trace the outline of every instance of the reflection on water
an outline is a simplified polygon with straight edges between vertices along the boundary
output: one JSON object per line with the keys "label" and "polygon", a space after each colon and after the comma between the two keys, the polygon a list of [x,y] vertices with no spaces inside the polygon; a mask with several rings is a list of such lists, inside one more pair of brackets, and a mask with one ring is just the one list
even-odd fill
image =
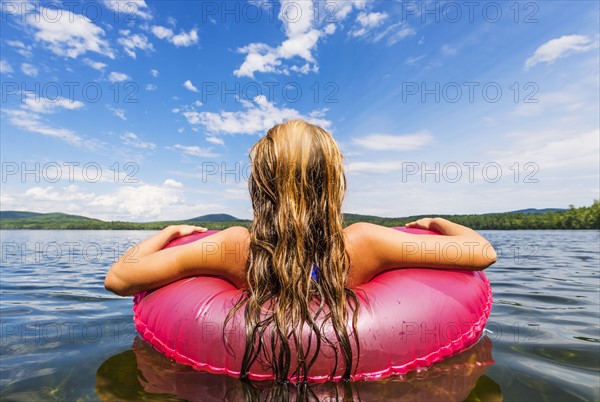
{"label": "reflection on water", "polygon": [[175,363],[157,352],[143,340],[136,338],[131,349],[112,356],[102,363],[96,372],[96,391],[100,400],[106,401],[123,400],[175,400],[208,401],[267,400],[277,401],[281,399],[327,401],[341,400],[346,401],[419,401],[442,400],[446,401],[481,400],[503,400],[499,386],[489,378],[482,380],[483,375],[492,363],[492,341],[484,336],[479,342],[468,350],[421,372],[375,382],[335,383],[309,384],[305,386],[282,385],[276,386],[272,382],[256,383],[251,387],[232,377],[195,371],[189,367]]}
{"label": "reflection on water", "polygon": [[473,366],[473,361],[487,362],[487,348],[470,350],[460,356],[462,366],[448,360],[424,372],[378,382],[311,385],[308,389],[282,388],[259,383],[257,388],[243,387],[236,379],[195,372],[184,366],[175,365],[136,338],[132,317],[132,300],[109,294],[102,285],[106,270],[130,244],[148,237],[152,232],[128,231],[0,231],[2,242],[2,264],[0,270],[0,399],[9,401],[147,400],[238,400],[252,394],[263,400],[279,400],[286,395],[334,400],[456,400],[483,401],[503,399],[507,401],[600,401],[600,249],[600,231],[488,231],[483,233],[499,251],[499,261],[486,271],[494,292],[494,303],[487,326],[496,364]]}

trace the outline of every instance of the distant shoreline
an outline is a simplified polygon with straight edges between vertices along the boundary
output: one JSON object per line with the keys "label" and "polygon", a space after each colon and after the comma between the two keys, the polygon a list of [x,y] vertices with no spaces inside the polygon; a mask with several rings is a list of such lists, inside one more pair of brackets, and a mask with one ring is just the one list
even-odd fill
{"label": "distant shoreline", "polygon": [[[576,208],[572,206],[568,209],[560,209],[552,208],[540,210],[531,209],[502,213],[491,213],[475,215],[423,215],[398,218],[387,218],[367,215],[351,214],[344,214],[344,223],[348,225],[357,222],[367,222],[389,227],[402,226],[408,222],[427,216],[440,216],[455,222],[478,230],[600,230],[600,202],[596,199],[591,206]],[[0,229],[11,230],[159,230],[169,225],[182,224],[192,224],[204,226],[210,229],[223,229],[233,226],[241,226],[250,227],[253,221],[241,219],[225,214],[212,214],[186,220],[172,221],[141,222],[105,221],[79,216],[60,213],[39,213],[23,211],[0,211]]]}

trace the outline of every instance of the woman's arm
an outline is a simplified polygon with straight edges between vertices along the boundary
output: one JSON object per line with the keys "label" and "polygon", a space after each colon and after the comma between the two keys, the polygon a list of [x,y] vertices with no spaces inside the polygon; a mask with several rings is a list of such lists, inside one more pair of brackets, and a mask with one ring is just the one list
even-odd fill
{"label": "woman's arm", "polygon": [[367,223],[360,223],[352,225],[347,228],[348,249],[352,263],[349,274],[348,286],[353,287],[367,282],[380,273],[394,268],[415,267],[446,269],[483,270],[496,261],[496,252],[488,241],[475,231],[464,226],[454,223],[442,218],[424,218],[406,225],[407,227],[426,229],[438,232],[444,235],[418,235],[402,232],[389,228]]}
{"label": "woman's arm", "polygon": [[246,228],[240,227],[232,227],[199,240],[192,243],[166,249],[161,249],[170,241],[197,231],[204,232],[206,228],[184,225],[166,227],[160,232],[130,249],[110,268],[105,279],[105,286],[107,290],[122,296],[132,295],[143,291],[157,288],[186,277],[201,275],[211,275],[225,277],[239,287],[245,286],[245,276],[244,269],[247,256],[248,232]]}

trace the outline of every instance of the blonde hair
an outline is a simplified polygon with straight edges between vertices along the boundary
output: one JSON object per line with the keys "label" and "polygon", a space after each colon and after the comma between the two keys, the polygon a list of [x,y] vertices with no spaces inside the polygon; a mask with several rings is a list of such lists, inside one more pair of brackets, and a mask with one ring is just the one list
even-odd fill
{"label": "blonde hair", "polygon": [[[351,336],[347,327],[348,317],[352,314],[352,336],[355,346],[359,347],[356,329],[358,299],[354,291],[346,287],[349,260],[344,243],[342,205],[346,189],[346,180],[342,164],[343,158],[332,136],[320,127],[300,120],[291,120],[273,127],[250,150],[251,168],[249,187],[254,213],[254,221],[250,231],[250,246],[247,267],[247,282],[249,287],[228,315],[226,322],[245,305],[246,342],[240,377],[245,380],[252,366],[257,362],[272,369],[276,381],[286,382],[289,378],[306,381],[310,368],[317,359],[323,342],[335,351],[335,364],[331,374],[332,380],[338,368],[338,353],[342,355],[345,368],[342,375],[344,379],[350,379],[353,358]],[[332,328],[335,335],[332,340],[323,333],[326,326]],[[317,279],[312,275],[314,263],[319,267]],[[297,367],[290,367],[295,360]]]}

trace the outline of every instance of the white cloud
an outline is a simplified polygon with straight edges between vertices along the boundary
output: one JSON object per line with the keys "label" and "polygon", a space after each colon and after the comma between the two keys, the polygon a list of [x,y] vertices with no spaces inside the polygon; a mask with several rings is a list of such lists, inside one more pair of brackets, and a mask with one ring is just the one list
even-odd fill
{"label": "white cloud", "polygon": [[52,113],[58,111],[59,109],[74,110],[82,108],[85,105],[80,101],[72,101],[68,99],[62,98],[50,99],[29,94],[28,94],[25,99],[23,106],[36,113]]}
{"label": "white cloud", "polygon": [[416,31],[405,22],[399,22],[394,24],[390,25],[383,30],[373,35],[372,40],[374,42],[378,42],[386,38],[386,44],[390,46],[407,37],[415,35]]}
{"label": "white cloud", "polygon": [[162,26],[152,26],[151,30],[154,34],[156,36],[160,39],[167,39],[172,37],[174,32],[170,29]]}
{"label": "white cloud", "polygon": [[349,35],[355,37],[361,37],[366,35],[373,29],[382,25],[389,16],[386,12],[373,12],[369,13],[365,12],[360,12],[357,17],[356,21],[357,23],[355,27],[349,32]]}
{"label": "white cloud", "polygon": [[244,76],[253,78],[256,72],[264,73],[281,72],[279,68],[282,63],[277,54],[277,49],[274,48],[262,43],[252,43],[250,44],[238,49],[238,52],[247,54],[243,64],[233,73],[238,77],[244,77]]}
{"label": "white cloud", "polygon": [[[523,102],[515,107],[512,114],[516,116],[531,117],[545,114],[549,116],[559,116],[565,114],[574,118],[581,115],[594,113],[594,107],[597,107],[597,95],[595,98],[586,96],[586,92],[582,85],[572,86],[563,85],[560,90],[554,91],[549,90],[533,94],[527,102]],[[581,110],[588,107],[586,112]],[[593,92],[589,95],[594,96]],[[597,91],[597,83],[595,86]]]}
{"label": "white cloud", "polygon": [[26,190],[25,195],[37,201],[71,201],[88,202],[93,200],[93,194],[79,192],[77,185],[69,185],[61,189],[61,191],[56,191],[53,186],[43,187],[33,187]]}
{"label": "white cloud", "polygon": [[409,57],[405,60],[405,62],[406,64],[411,65],[415,65],[427,55],[419,55],[421,56]]}
{"label": "white cloud", "polygon": [[566,35],[559,38],[550,40],[537,48],[533,55],[526,60],[524,70],[528,70],[537,64],[542,62],[551,64],[557,59],[573,53],[581,53],[598,47],[598,43],[591,40],[586,36],[580,35]]}
{"label": "white cloud", "polygon": [[41,116],[28,110],[14,109],[11,109],[2,111],[8,115],[10,123],[14,126],[23,130],[60,139],[72,145],[81,146],[92,145],[88,142],[84,142],[83,138],[78,135],[71,130],[68,129],[52,127],[42,120]]}
{"label": "white cloud", "polygon": [[127,120],[126,116],[125,111],[124,109],[116,108],[112,107],[109,103],[109,105],[106,105],[107,109],[111,111],[113,114],[115,116],[123,120]]}
{"label": "white cloud", "polygon": [[21,66],[21,70],[24,74],[29,76],[32,77],[36,77],[38,74],[38,69],[34,66],[28,63],[22,63]]}
{"label": "white cloud", "polygon": [[6,43],[10,46],[16,48],[18,53],[24,57],[31,57],[32,55],[32,51],[31,53],[32,46],[28,45],[25,45],[22,41],[16,40],[7,40]]}
{"label": "white cloud", "polygon": [[600,169],[600,145],[599,141],[600,133],[598,129],[579,132],[566,130],[557,132],[548,131],[530,132],[515,132],[507,135],[507,148],[487,152],[501,165],[511,166],[517,161],[534,163],[542,173],[550,169],[560,169],[560,173],[579,170],[597,174]]}
{"label": "white cloud", "polygon": [[450,56],[457,54],[457,49],[447,44],[444,44],[441,48],[441,52],[445,55]]}
{"label": "white cloud", "polygon": [[433,137],[430,132],[426,130],[423,130],[414,134],[402,135],[370,134],[364,137],[352,139],[352,142],[357,145],[370,150],[409,151],[419,149],[429,144],[433,141]]}
{"label": "white cloud", "polygon": [[[41,212],[51,212],[62,211],[105,220],[146,221],[159,220],[186,219],[206,213],[223,212],[226,207],[216,203],[205,204],[197,202],[186,202],[183,183],[169,178],[160,184],[149,184],[141,183],[137,185],[120,186],[114,191],[99,193],[90,191],[72,184],[64,187],[53,186],[43,187],[33,187],[24,192],[7,194],[3,191],[1,197],[2,205],[17,210],[33,210]],[[206,192],[210,198],[224,194],[220,193]],[[111,190],[116,188],[112,185]]]}
{"label": "white cloud", "polygon": [[120,17],[126,22],[132,22],[138,19],[143,19],[148,20],[152,19],[152,16],[148,9],[147,5],[144,0],[103,0],[105,6],[112,10],[114,13],[121,14]]}
{"label": "white cloud", "polygon": [[307,116],[303,115],[295,109],[287,108],[279,108],[269,101],[263,96],[257,96],[253,102],[245,101],[240,101],[245,110],[234,112],[222,112],[218,113],[206,112],[188,111],[182,113],[191,125],[202,125],[210,133],[247,134],[252,134],[264,132],[276,124],[281,123],[286,120],[295,119],[301,119],[320,126],[327,130],[331,125],[331,122],[323,118],[320,113],[311,113]]}
{"label": "white cloud", "polygon": [[372,162],[358,161],[360,162],[351,162],[346,165],[347,173],[357,173],[361,172],[368,173],[385,173],[402,170],[402,162],[395,160],[394,161]]}
{"label": "white cloud", "polygon": [[209,142],[213,144],[224,146],[224,141],[222,138],[214,136],[207,136],[206,139]]}
{"label": "white cloud", "polygon": [[[108,57],[114,59],[114,53],[105,37],[105,31],[101,28],[82,15],[73,13],[61,8],[60,13],[56,13],[56,10],[50,10],[44,7],[34,7],[38,12],[25,14],[26,23],[38,31],[35,34],[35,39],[41,43],[46,44],[51,51],[60,56],[74,58],[91,51]],[[45,17],[45,15],[55,15],[58,17],[50,19]]]}
{"label": "white cloud", "polygon": [[121,82],[126,81],[131,79],[127,74],[123,73],[115,72],[114,71],[110,73],[108,78],[111,82],[115,83],[116,82]]}
{"label": "white cloud", "polygon": [[27,94],[19,109],[5,109],[1,111],[8,117],[8,122],[12,125],[22,130],[31,132],[60,139],[72,145],[80,146],[92,149],[96,149],[100,142],[92,139],[85,140],[70,129],[53,127],[44,120],[42,115],[54,113],[60,110],[74,110],[82,108],[85,105],[79,101],[73,101],[63,98],[50,99],[32,94]]}
{"label": "white cloud", "polygon": [[82,58],[82,62],[90,67],[99,71],[103,71],[107,66],[107,64],[101,62],[95,61],[92,60],[88,58],[84,58],[83,60]]}
{"label": "white cloud", "polygon": [[199,37],[198,36],[197,29],[193,28],[188,32],[182,31],[178,34],[175,35],[173,31],[169,28],[164,27],[155,25],[151,27],[151,31],[160,39],[165,39],[173,44],[178,47],[187,47],[192,45],[198,42]]}
{"label": "white cloud", "polygon": [[148,217],[155,218],[160,217],[164,210],[171,208],[175,208],[184,201],[183,197],[182,188],[175,187],[167,183],[164,185],[154,185],[144,184],[137,186],[120,187],[117,191],[111,194],[98,195],[90,202],[86,205],[96,208],[100,208],[110,213],[125,214],[130,217],[147,219]]}
{"label": "white cloud", "polygon": [[4,60],[0,60],[0,74],[10,74],[14,72],[13,68],[12,67],[9,63]]}
{"label": "white cloud", "polygon": [[192,29],[189,33],[181,32],[178,34],[173,36],[170,40],[175,46],[179,47],[184,46],[182,47],[187,47],[198,42],[198,35],[196,29]]}
{"label": "white cloud", "polygon": [[166,179],[163,184],[163,186],[174,188],[183,188],[183,184],[173,179]]}
{"label": "white cloud", "polygon": [[149,142],[144,141],[135,134],[131,132],[127,132],[120,137],[125,145],[131,146],[142,149],[154,150],[156,148],[156,144]]}
{"label": "white cloud", "polygon": [[[336,25],[332,23],[326,24],[314,18],[314,3],[307,1],[281,0],[281,6],[278,18],[283,24],[285,30],[286,38],[276,47],[263,43],[251,43],[237,49],[239,53],[245,54],[245,59],[238,69],[233,72],[238,77],[248,77],[253,78],[255,73],[266,73],[289,74],[293,72],[304,74],[314,71],[318,71],[318,64],[313,54],[316,49],[319,39],[334,33],[336,29]],[[335,18],[339,24],[351,11],[355,7],[360,8],[364,7],[364,1],[333,1],[328,3],[336,8]],[[294,63],[295,58],[303,60],[301,66]],[[291,61],[291,65],[283,63]]]}
{"label": "white cloud", "polygon": [[155,69],[151,69],[150,72],[151,75],[156,78],[157,77],[159,76],[159,71]]}
{"label": "white cloud", "polygon": [[154,84],[148,84],[145,86],[145,90],[150,91],[155,91],[158,87]]}
{"label": "white cloud", "polygon": [[184,87],[185,88],[193,92],[198,92],[198,89],[194,86],[190,80],[186,80],[183,85]]}
{"label": "white cloud", "polygon": [[146,36],[142,34],[133,34],[128,30],[121,30],[120,33],[122,36],[116,41],[124,47],[126,54],[135,59],[136,55],[135,50],[138,49],[149,51],[153,51],[154,49],[152,45],[148,40]]}
{"label": "white cloud", "polygon": [[168,148],[170,149],[182,151],[181,152],[186,155],[208,158],[218,157],[219,154],[211,152],[212,148],[203,148],[196,146],[188,146],[177,144],[172,147]]}

